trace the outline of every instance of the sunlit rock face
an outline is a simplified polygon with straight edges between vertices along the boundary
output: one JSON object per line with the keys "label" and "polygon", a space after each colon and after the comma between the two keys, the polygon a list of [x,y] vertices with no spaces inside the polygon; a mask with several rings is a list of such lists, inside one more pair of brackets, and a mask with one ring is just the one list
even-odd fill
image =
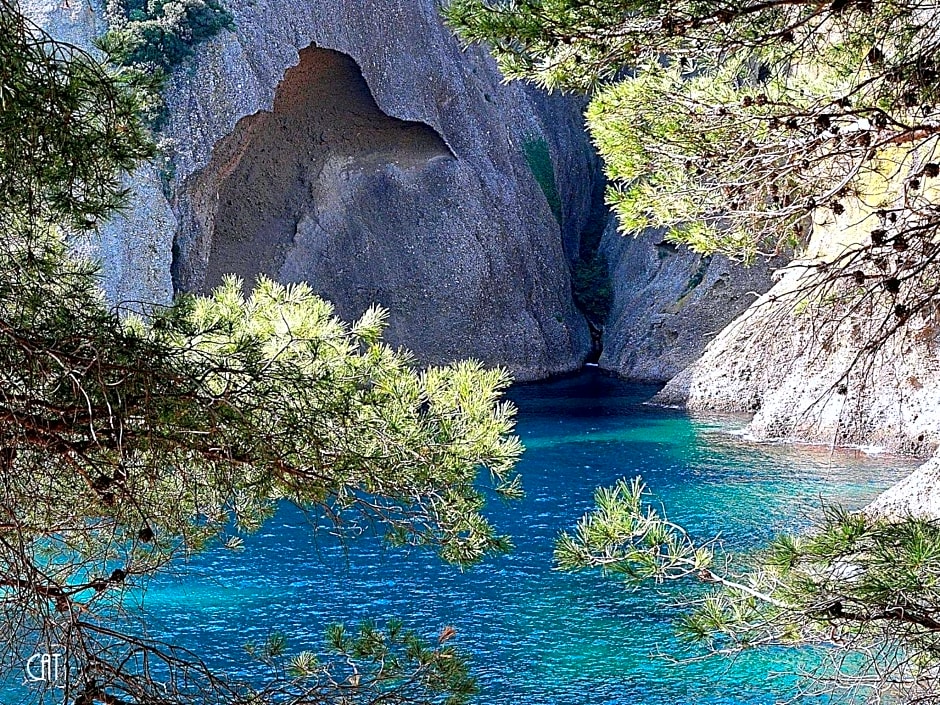
{"label": "sunlit rock face", "polygon": [[[96,232],[71,238],[71,244],[79,254],[100,261],[100,283],[108,299],[123,310],[145,311],[153,304],[169,304],[174,293],[171,274],[173,241],[177,223],[176,217],[166,197],[160,171],[155,164],[143,164],[124,181],[130,190],[127,206]],[[92,55],[100,56],[93,41],[108,29],[104,18],[103,3],[99,0],[20,0],[20,8],[34,23],[52,36]]]}
{"label": "sunlit rock face", "polygon": [[902,521],[911,517],[928,519],[936,521],[940,519],[940,455],[936,455],[915,470],[912,474],[883,493],[863,510],[868,516],[889,521]]}
{"label": "sunlit rock face", "polygon": [[[802,257],[783,270],[777,283],[716,337],[699,360],[669,384],[659,398],[665,403],[682,403],[694,411],[740,412],[754,414],[747,430],[760,440],[794,440],[899,452],[926,457],[940,444],[940,319],[935,311],[911,318],[904,330],[872,348],[893,318],[884,305],[838,296],[806,296],[808,283],[820,275],[819,263],[837,258],[848,249],[870,242],[877,206],[845,198],[845,214],[816,219],[812,238]],[[870,198],[876,204],[892,195],[883,190]]]}
{"label": "sunlit rock face", "polygon": [[[237,27],[204,45],[174,73],[166,94],[167,112],[159,138],[165,158],[136,172],[132,180],[135,194],[128,208],[83,248],[102,261],[102,283],[112,302],[167,302],[179,291],[207,292],[229,273],[241,276],[247,289],[259,274],[289,283],[305,281],[334,303],[340,316],[353,320],[376,301],[390,310],[388,340],[412,349],[421,363],[441,363],[468,357],[507,367],[520,379],[540,378],[578,368],[592,347],[586,323],[571,299],[570,263],[578,259],[584,233],[603,220],[600,166],[587,141],[578,100],[543,94],[517,83],[506,85],[483,50],[464,50],[441,22],[435,0],[330,0],[276,0],[266,3],[230,0]],[[620,237],[613,221],[600,245],[610,264],[614,309],[603,333],[601,367],[629,378],[665,381],[697,357],[711,337],[770,285],[766,270],[746,270],[670,247],[651,233],[636,239]],[[29,12],[57,36],[89,48],[91,38],[104,31],[98,0],[72,0],[67,7],[52,0],[28,0]],[[544,192],[546,175],[558,194],[553,205]]]}
{"label": "sunlit rock face", "polygon": [[423,362],[439,363],[470,356],[510,367],[520,378],[533,378],[578,367],[586,349],[585,326],[571,303],[562,233],[526,163],[502,165],[509,173],[498,173],[487,154],[461,158],[439,131],[426,122],[390,116],[380,108],[359,66],[350,55],[312,45],[300,51],[298,64],[286,70],[270,108],[245,116],[213,149],[209,163],[185,182],[179,210],[184,217],[177,239],[176,280],[182,290],[207,291],[232,272],[249,284],[261,273],[287,283],[305,281],[334,303],[342,317],[353,319],[374,302],[391,310],[388,338],[415,351]]}

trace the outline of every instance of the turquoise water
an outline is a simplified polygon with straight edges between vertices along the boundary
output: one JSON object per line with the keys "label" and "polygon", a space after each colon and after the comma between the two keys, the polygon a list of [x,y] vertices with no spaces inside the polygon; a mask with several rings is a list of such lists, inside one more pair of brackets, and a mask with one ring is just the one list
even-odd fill
{"label": "turquoise water", "polygon": [[288,636],[291,650],[317,649],[329,622],[397,618],[433,636],[446,624],[457,628],[459,645],[472,654],[473,668],[484,691],[478,702],[490,705],[645,704],[650,705],[772,703],[790,694],[790,679],[774,675],[793,667],[792,653],[759,654],[730,664],[714,660],[675,665],[651,652],[678,653],[672,625],[680,592],[628,591],[615,581],[595,574],[565,574],[552,570],[552,547],[558,532],[572,526],[591,505],[593,490],[621,478],[641,474],[674,518],[704,537],[720,532],[728,546],[738,549],[757,546],[779,531],[804,526],[818,513],[823,499],[857,507],[900,476],[900,465],[853,456],[748,444],[728,432],[736,422],[694,421],[678,412],[641,405],[656,388],[629,385],[594,373],[574,378],[514,389],[511,395],[519,407],[519,431],[528,449],[521,464],[527,495],[523,501],[489,506],[487,514],[517,544],[514,552],[463,573],[424,553],[384,549],[375,538],[358,539],[345,553],[322,534],[315,536],[299,512],[286,506],[258,535],[247,538],[244,552],[210,552],[180,569],[179,577],[150,587],[144,603],[156,632],[202,653],[211,663],[236,673],[247,665],[242,645],[279,630]]}

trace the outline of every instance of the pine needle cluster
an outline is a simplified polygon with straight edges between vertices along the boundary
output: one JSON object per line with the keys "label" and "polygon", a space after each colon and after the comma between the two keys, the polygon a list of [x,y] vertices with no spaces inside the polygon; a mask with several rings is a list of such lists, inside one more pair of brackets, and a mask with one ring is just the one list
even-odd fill
{"label": "pine needle cluster", "polygon": [[714,654],[732,655],[748,649],[776,647],[814,647],[817,665],[803,686],[808,693],[834,689],[879,702],[881,697],[899,698],[901,702],[939,703],[940,693],[940,522],[918,519],[889,522],[834,508],[827,509],[818,525],[804,535],[780,535],[764,551],[736,560],[716,537],[700,541],[652,505],[647,486],[638,478],[596,492],[596,508],[582,518],[573,532],[561,535],[556,547],[556,563],[562,570],[600,569],[635,587],[648,583],[685,582],[692,604],[678,624],[681,636]]}
{"label": "pine needle cluster", "polygon": [[172,561],[212,546],[238,547],[242,536],[259,528],[281,502],[292,502],[349,538],[375,529],[394,543],[426,547],[452,563],[467,565],[509,546],[480,512],[487,495],[518,496],[520,484],[513,468],[522,448],[513,432],[514,408],[500,399],[509,375],[468,362],[420,371],[408,354],[382,342],[387,313],[374,307],[348,325],[305,285],[286,287],[262,278],[248,297],[233,277],[208,297],[185,297],[145,321],[109,308],[98,289],[94,265],[71,256],[67,233],[95,228],[124,203],[121,175],[154,151],[140,118],[136,72],[108,68],[75,48],[59,44],[27,21],[13,0],[0,0],[0,398],[0,675],[12,675],[28,656],[58,644],[69,661],[56,695],[76,704],[143,702],[459,702],[472,685],[451,645],[429,646],[398,628],[382,633],[365,627],[357,638],[334,643],[334,650],[367,660],[356,686],[320,676],[315,686],[301,691],[281,672],[264,687],[233,684],[201,663],[198,655],[149,639],[126,601]]}

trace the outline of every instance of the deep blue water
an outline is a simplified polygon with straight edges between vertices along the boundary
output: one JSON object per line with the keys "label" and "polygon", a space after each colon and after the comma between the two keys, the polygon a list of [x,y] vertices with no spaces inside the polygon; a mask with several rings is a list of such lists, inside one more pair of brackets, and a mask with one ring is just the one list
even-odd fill
{"label": "deep blue water", "polygon": [[397,617],[433,637],[445,624],[457,628],[459,645],[473,655],[472,665],[484,691],[478,702],[493,705],[671,704],[773,703],[789,694],[789,679],[773,675],[792,666],[792,653],[757,654],[730,664],[714,660],[674,666],[651,652],[677,653],[673,630],[678,594],[654,590],[628,591],[614,580],[594,574],[566,574],[552,570],[552,548],[557,535],[591,507],[594,488],[641,474],[672,516],[705,538],[720,531],[727,545],[739,549],[758,546],[778,531],[805,527],[819,512],[822,501],[859,506],[899,476],[901,464],[821,451],[747,444],[728,432],[736,422],[691,420],[681,413],[641,405],[656,388],[628,385],[596,373],[555,382],[516,388],[510,393],[520,409],[518,429],[527,448],[521,465],[527,497],[517,503],[491,505],[487,511],[500,530],[514,538],[515,551],[464,573],[425,553],[384,549],[376,538],[364,538],[350,544],[346,555],[324,535],[315,536],[299,512],[286,506],[260,533],[247,539],[244,552],[212,551],[179,568],[179,577],[151,586],[144,601],[155,631],[198,651],[220,666],[237,673],[248,661],[241,646],[277,630],[288,635],[291,651],[318,650],[328,623]]}

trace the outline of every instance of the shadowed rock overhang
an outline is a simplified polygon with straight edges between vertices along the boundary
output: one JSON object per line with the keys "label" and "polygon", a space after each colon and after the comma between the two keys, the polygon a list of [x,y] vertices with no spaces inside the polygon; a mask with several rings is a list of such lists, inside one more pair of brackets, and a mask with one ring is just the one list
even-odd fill
{"label": "shadowed rock overhang", "polygon": [[436,131],[425,124],[397,119],[381,112],[355,60],[340,52],[312,46],[300,52],[299,64],[287,70],[278,88],[272,111],[261,111],[240,120],[233,133],[216,145],[210,164],[196,178],[193,193],[197,218],[202,221],[200,242],[194,243],[206,266],[201,272],[176,268],[177,285],[184,290],[206,291],[217,285],[225,274],[234,273],[249,285],[261,274],[281,279],[285,259],[293,243],[299,220],[317,212],[317,192],[342,190],[344,182],[362,174],[387,169],[418,170],[435,160],[454,158],[449,148]]}

